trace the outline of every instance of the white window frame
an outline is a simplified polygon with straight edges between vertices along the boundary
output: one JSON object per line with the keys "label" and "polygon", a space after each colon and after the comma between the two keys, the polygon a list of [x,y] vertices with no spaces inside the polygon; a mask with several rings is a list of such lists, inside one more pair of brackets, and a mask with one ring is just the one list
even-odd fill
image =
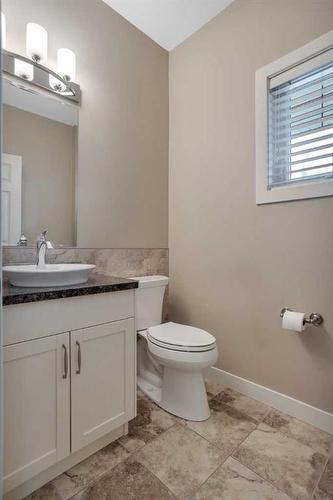
{"label": "white window frame", "polygon": [[333,48],[333,30],[296,50],[256,71],[255,93],[256,121],[256,202],[258,205],[263,204],[310,198],[324,197],[333,195],[333,179],[312,180],[290,185],[285,185],[268,189],[267,183],[268,161],[268,99],[269,81],[273,78]]}

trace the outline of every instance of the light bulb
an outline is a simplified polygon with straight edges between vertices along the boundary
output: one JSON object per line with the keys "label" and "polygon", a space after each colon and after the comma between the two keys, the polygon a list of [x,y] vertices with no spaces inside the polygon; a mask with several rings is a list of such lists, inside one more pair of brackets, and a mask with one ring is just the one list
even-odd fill
{"label": "light bulb", "polygon": [[14,71],[15,75],[25,80],[29,81],[33,80],[34,74],[34,70],[33,65],[19,59],[15,58],[14,63]]}
{"label": "light bulb", "polygon": [[51,88],[57,92],[64,92],[65,88],[66,90],[66,85],[60,80],[52,75],[49,75],[49,84]]}
{"label": "light bulb", "polygon": [[1,12],[1,45],[2,49],[5,49],[6,47],[6,18],[3,12]]}
{"label": "light bulb", "polygon": [[69,81],[75,81],[76,67],[76,60],[75,53],[69,49],[65,48],[59,48],[57,54],[57,64],[58,72],[63,79]]}
{"label": "light bulb", "polygon": [[34,23],[28,23],[26,33],[26,52],[29,58],[43,65],[47,60],[47,55],[48,37],[47,32],[41,25]]}

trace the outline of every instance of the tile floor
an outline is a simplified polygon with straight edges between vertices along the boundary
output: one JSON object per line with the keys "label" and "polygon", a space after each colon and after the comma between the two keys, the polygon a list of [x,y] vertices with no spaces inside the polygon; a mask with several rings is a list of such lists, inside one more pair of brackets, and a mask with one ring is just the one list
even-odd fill
{"label": "tile floor", "polygon": [[27,500],[167,500],[175,499],[212,500],[333,500],[333,479],[332,436],[230,389],[214,386],[208,386],[211,414],[210,419],[202,423],[185,421],[167,413],[138,393],[138,415],[129,425],[129,434],[85,460],[28,497]]}

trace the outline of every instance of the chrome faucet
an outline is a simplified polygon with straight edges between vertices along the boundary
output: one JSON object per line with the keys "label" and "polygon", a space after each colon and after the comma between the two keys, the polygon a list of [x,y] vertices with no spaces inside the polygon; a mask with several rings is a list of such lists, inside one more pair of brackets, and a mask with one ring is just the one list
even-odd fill
{"label": "chrome faucet", "polygon": [[37,251],[36,266],[40,267],[44,267],[45,265],[46,253],[47,249],[53,248],[53,246],[51,242],[46,239],[47,230],[44,230],[39,236],[36,243],[37,247]]}

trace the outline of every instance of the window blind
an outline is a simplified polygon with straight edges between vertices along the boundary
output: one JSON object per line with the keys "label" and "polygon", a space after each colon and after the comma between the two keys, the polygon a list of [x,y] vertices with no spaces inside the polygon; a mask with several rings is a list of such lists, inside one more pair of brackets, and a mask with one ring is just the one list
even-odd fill
{"label": "window blind", "polygon": [[268,188],[272,188],[287,184],[312,181],[333,177],[333,61],[273,88],[269,89],[268,138]]}

